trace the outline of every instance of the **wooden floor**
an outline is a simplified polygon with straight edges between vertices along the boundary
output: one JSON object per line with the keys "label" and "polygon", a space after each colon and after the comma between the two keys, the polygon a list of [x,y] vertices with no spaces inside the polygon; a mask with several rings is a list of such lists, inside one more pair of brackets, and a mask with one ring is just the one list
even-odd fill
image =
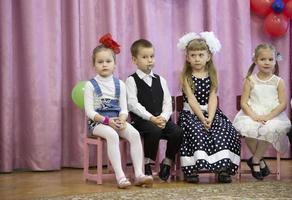
{"label": "wooden floor", "polygon": [[[48,197],[86,193],[101,192],[116,191],[118,190],[114,179],[106,180],[103,185],[98,185],[93,182],[83,182],[82,169],[71,169],[66,168],[59,171],[45,172],[15,172],[7,174],[0,174],[0,200],[14,200],[31,199],[41,197]],[[281,171],[282,173],[280,182],[292,182],[292,160],[281,160]],[[153,187],[158,188],[169,188],[193,186],[182,181],[172,181],[168,183],[162,182],[157,178],[155,178],[155,183]],[[200,184],[205,184],[216,183],[215,176],[211,174],[202,174],[200,177]],[[257,181],[248,174],[242,176],[241,180],[237,180],[234,176],[232,185],[241,182],[253,182]],[[275,168],[276,160],[266,160],[270,168],[271,169]],[[129,190],[144,190],[147,188],[143,188],[132,186]],[[276,177],[271,175],[264,180],[276,180]],[[246,169],[247,167],[245,162],[242,162],[242,168]]]}

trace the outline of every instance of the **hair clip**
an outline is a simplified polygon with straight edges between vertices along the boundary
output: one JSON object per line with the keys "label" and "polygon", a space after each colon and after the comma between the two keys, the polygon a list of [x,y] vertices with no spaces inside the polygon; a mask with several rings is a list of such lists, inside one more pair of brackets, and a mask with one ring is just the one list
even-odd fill
{"label": "hair clip", "polygon": [[120,52],[120,47],[119,49],[120,45],[117,42],[113,40],[111,35],[112,34],[108,33],[106,34],[100,38],[99,42],[105,46],[111,49],[112,49],[115,54],[119,54]]}
{"label": "hair clip", "polygon": [[186,34],[180,38],[178,43],[177,45],[178,49],[183,50],[185,50],[190,42],[195,39],[199,39],[200,38],[205,40],[212,54],[214,54],[220,51],[221,47],[220,41],[216,38],[213,32],[204,32],[198,33],[192,32]]}
{"label": "hair clip", "polygon": [[278,52],[276,52],[276,61],[282,61],[283,60],[282,55]]}
{"label": "hair clip", "polygon": [[[283,60],[282,55],[278,52],[276,52],[275,59],[277,61],[282,61]],[[254,59],[255,55],[255,53],[252,54],[252,59]]]}

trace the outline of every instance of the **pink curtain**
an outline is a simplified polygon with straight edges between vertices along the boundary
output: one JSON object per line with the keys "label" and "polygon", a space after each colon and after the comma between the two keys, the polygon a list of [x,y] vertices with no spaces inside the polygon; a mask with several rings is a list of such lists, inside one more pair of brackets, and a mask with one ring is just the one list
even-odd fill
{"label": "pink curtain", "polygon": [[0,172],[10,172],[16,169],[41,170],[55,170],[64,167],[82,167],[82,143],[85,132],[84,112],[75,107],[71,99],[71,90],[78,81],[87,80],[94,76],[91,64],[91,51],[97,44],[99,36],[110,31],[121,45],[122,52],[117,57],[118,67],[115,74],[123,80],[136,69],[131,63],[129,48],[132,42],[139,38],[146,38],[153,42],[156,50],[156,63],[155,72],[160,74],[167,79],[172,95],[180,94],[178,77],[183,64],[184,53],[177,50],[176,43],[183,34],[189,32],[214,31],[223,45],[222,51],[214,58],[219,73],[220,81],[219,95],[221,108],[232,121],[236,113],[235,104],[235,96],[241,93],[243,79],[251,62],[252,52],[256,45],[261,42],[269,42],[276,46],[285,59],[281,62],[280,74],[284,79],[287,86],[287,95],[290,96],[289,78],[290,74],[289,61],[290,50],[289,41],[289,34],[277,39],[270,38],[262,31],[263,19],[250,13],[249,1],[235,0],[223,0],[219,1],[207,0],[187,0],[181,1],[165,0],[161,1],[153,0],[142,1],[134,0],[89,0],[85,1],[77,0],[64,1],[56,0],[0,0],[0,106]]}

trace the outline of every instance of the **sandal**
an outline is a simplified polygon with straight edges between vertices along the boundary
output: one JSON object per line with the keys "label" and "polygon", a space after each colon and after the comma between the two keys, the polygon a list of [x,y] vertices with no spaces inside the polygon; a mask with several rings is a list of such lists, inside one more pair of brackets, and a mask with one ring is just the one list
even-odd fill
{"label": "sandal", "polygon": [[252,163],[252,156],[248,161],[247,159],[247,164],[250,168],[252,173],[252,176],[258,180],[263,180],[263,177],[261,171],[255,171],[254,168],[256,166],[260,166],[260,164],[258,163]]}
{"label": "sandal", "polygon": [[131,187],[131,182],[125,177],[121,178],[118,180],[118,188],[123,189],[125,189],[129,187],[130,185]]}
{"label": "sandal", "polygon": [[269,175],[270,173],[270,171],[266,163],[263,158],[259,161],[262,162],[266,165],[265,166],[264,168],[260,168],[261,173],[263,177],[265,177]]}

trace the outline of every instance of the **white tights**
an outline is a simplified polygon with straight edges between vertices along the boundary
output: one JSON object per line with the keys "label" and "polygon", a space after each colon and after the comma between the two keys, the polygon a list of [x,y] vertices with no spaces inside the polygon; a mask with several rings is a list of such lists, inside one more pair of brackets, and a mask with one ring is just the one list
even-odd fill
{"label": "white tights", "polygon": [[130,124],[128,122],[127,125],[125,129],[121,131],[118,132],[109,126],[107,125],[100,124],[95,127],[93,131],[93,135],[99,136],[103,138],[107,141],[107,149],[108,157],[110,161],[115,172],[115,175],[118,182],[121,178],[125,177],[125,175],[122,168],[121,162],[121,158],[119,146],[119,137],[123,138],[129,141],[130,147],[130,153],[132,160],[134,168],[135,173],[135,177],[140,177],[138,176],[144,175],[142,170],[143,162],[143,156],[142,145],[139,132]]}

